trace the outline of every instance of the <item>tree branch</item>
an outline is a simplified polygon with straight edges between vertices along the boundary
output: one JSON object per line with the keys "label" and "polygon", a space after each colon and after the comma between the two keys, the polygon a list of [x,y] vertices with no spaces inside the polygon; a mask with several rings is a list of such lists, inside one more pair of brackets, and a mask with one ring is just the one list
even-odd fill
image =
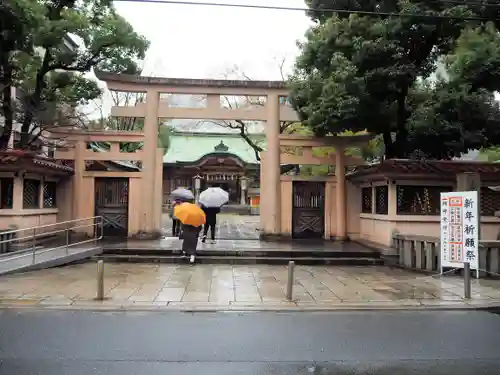
{"label": "tree branch", "polygon": [[57,63],[53,64],[48,67],[49,71],[57,70],[61,70],[77,72],[86,72],[88,71],[101,60],[99,57],[105,48],[112,47],[113,44],[111,42],[102,45],[95,51],[89,59],[76,65],[76,66],[61,64],[63,63]]}
{"label": "tree branch", "polygon": [[245,141],[253,150],[257,161],[260,161],[260,152],[264,151],[264,149],[255,143],[249,136],[246,131],[246,124],[241,120],[234,120],[235,124],[223,120],[219,121],[215,120],[207,120],[203,122],[209,122],[214,124],[220,126],[228,128],[235,130],[239,130],[239,134]]}
{"label": "tree branch", "polygon": [[284,66],[286,61],[287,60],[283,57],[279,63],[279,68],[281,79],[284,81],[286,81],[284,70]]}

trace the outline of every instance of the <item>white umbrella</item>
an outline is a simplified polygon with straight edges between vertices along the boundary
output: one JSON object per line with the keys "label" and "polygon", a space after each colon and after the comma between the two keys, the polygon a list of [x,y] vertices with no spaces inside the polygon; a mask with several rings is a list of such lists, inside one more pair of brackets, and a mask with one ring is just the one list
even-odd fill
{"label": "white umbrella", "polygon": [[199,199],[199,203],[206,207],[220,207],[225,204],[229,201],[229,196],[228,192],[227,192],[222,189],[218,187],[213,187],[207,189],[200,194]]}
{"label": "white umbrella", "polygon": [[171,192],[171,197],[175,199],[186,200],[194,200],[194,196],[192,192],[190,190],[183,188],[178,188]]}

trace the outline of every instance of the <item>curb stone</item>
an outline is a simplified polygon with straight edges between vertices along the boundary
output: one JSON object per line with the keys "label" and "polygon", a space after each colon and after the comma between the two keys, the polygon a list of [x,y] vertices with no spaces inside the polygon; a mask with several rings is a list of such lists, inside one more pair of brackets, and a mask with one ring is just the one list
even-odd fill
{"label": "curb stone", "polygon": [[331,305],[326,304],[324,305],[298,305],[294,303],[286,304],[272,304],[266,305],[260,304],[250,305],[219,305],[197,304],[189,303],[184,306],[180,303],[173,305],[158,305],[107,303],[101,303],[94,301],[89,301],[87,304],[82,301],[78,304],[22,303],[0,303],[0,310],[49,310],[72,311],[94,311],[98,312],[107,311],[126,312],[131,311],[135,312],[139,311],[160,312],[222,312],[323,312],[368,311],[432,311],[441,310],[445,311],[462,310],[500,310],[500,301],[490,301],[487,303],[470,303],[463,301],[456,303],[449,303],[427,304],[423,303],[415,304],[378,304],[376,303],[356,304],[343,303]]}

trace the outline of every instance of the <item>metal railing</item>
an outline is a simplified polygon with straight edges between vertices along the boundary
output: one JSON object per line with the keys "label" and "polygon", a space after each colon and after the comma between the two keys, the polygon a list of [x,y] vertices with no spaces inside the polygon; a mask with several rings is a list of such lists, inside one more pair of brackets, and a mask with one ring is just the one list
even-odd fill
{"label": "metal railing", "polygon": [[0,263],[32,255],[32,264],[35,264],[37,256],[41,254],[59,249],[66,249],[66,255],[70,255],[70,248],[72,248],[90,243],[100,246],[100,241],[103,237],[103,216],[95,216],[86,218],[79,219],[32,227],[5,231],[0,234],[0,248],[7,250],[0,254]]}

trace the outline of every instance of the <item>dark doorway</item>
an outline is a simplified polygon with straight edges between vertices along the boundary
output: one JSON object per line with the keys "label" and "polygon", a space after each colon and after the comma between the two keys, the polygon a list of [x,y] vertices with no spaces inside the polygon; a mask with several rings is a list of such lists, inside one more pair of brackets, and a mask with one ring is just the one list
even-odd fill
{"label": "dark doorway", "polygon": [[103,236],[122,236],[126,237],[128,234],[128,209],[129,187],[129,178],[95,178],[95,215],[103,217]]}
{"label": "dark doorway", "polygon": [[292,238],[299,238],[322,239],[324,236],[325,225],[324,227],[324,211],[325,200],[324,198],[325,186],[324,182],[293,181],[292,204]]}

